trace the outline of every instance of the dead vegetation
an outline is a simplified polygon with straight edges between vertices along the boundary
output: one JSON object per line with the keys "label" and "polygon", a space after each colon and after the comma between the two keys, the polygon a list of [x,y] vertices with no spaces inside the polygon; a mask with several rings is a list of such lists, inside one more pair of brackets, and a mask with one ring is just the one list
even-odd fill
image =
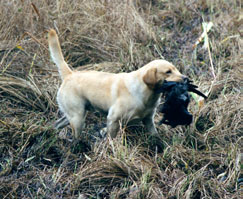
{"label": "dead vegetation", "polygon": [[[242,78],[240,64],[240,55],[242,27],[241,1],[201,0],[176,1],[158,0],[150,1],[144,0],[124,1],[116,0],[112,1],[102,0],[24,1],[0,1],[1,24],[0,29],[0,198],[180,198],[239,198],[242,185],[241,141],[242,137],[240,126],[241,118],[241,98],[240,82]],[[53,64],[50,60],[46,39],[46,31],[50,28],[54,28],[58,31],[66,59],[73,68],[99,70],[117,72],[133,70],[156,58],[164,58],[174,64],[194,81],[204,93],[210,92],[208,101],[204,102],[194,96],[189,108],[194,116],[194,123],[189,127],[179,127],[172,129],[166,125],[157,126],[163,140],[152,140],[142,127],[130,127],[120,130],[119,136],[112,141],[99,140],[95,136],[99,130],[105,126],[105,118],[98,113],[89,113],[82,142],[74,146],[68,141],[72,138],[68,127],[60,131],[53,130],[53,125],[56,119],[60,117],[55,98],[60,79]],[[214,26],[207,32],[209,46],[203,47],[205,38],[195,46],[198,39],[203,32],[202,22],[212,22]],[[156,122],[162,115],[156,114]]]}

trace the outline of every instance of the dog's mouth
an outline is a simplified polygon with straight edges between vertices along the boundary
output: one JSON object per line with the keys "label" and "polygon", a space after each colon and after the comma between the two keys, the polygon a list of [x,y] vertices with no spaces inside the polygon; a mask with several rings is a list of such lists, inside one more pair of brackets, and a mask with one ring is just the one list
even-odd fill
{"label": "dog's mouth", "polygon": [[203,94],[203,93],[196,89],[199,87],[193,84],[192,85],[192,80],[185,78],[180,82],[170,81],[164,80],[164,82],[159,84],[155,86],[156,92],[165,94],[169,92],[174,88],[180,89],[182,91],[176,91],[179,93],[183,91],[185,92],[186,91],[195,93],[200,96],[206,99],[208,97]]}
{"label": "dog's mouth", "polygon": [[192,84],[192,81],[186,78],[182,82],[164,81],[161,87],[157,88],[157,92],[162,93],[165,98],[165,102],[160,110],[164,115],[163,119],[161,120],[160,124],[164,123],[173,127],[175,127],[178,125],[187,125],[191,124],[193,120],[193,116],[188,112],[187,108],[189,104],[190,100],[190,96],[187,92],[192,92],[197,94],[205,98],[206,100],[207,96],[206,96],[195,88],[199,88],[196,85]]}

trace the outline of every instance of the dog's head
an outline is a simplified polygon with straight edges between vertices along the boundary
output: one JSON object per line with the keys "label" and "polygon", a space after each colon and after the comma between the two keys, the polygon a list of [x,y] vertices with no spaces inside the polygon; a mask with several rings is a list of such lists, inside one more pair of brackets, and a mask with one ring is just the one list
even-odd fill
{"label": "dog's head", "polygon": [[146,85],[151,89],[155,89],[160,88],[165,80],[169,82],[170,81],[177,82],[181,82],[185,80],[186,78],[186,76],[182,75],[175,66],[168,62],[169,61],[161,60],[156,60],[151,62],[145,66],[145,71],[143,76],[143,80]]}

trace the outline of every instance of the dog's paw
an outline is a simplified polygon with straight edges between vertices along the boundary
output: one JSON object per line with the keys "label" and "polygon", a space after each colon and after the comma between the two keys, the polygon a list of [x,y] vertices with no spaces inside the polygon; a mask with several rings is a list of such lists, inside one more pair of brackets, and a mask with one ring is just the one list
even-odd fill
{"label": "dog's paw", "polygon": [[107,127],[102,128],[99,132],[100,139],[101,138],[105,138],[107,134]]}

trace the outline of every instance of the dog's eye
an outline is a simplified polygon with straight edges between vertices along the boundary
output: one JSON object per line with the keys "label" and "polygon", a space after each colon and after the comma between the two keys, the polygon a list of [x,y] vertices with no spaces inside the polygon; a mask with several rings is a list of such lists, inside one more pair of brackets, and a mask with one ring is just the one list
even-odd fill
{"label": "dog's eye", "polygon": [[169,70],[165,72],[167,73],[165,74],[170,74],[171,72],[171,70]]}

